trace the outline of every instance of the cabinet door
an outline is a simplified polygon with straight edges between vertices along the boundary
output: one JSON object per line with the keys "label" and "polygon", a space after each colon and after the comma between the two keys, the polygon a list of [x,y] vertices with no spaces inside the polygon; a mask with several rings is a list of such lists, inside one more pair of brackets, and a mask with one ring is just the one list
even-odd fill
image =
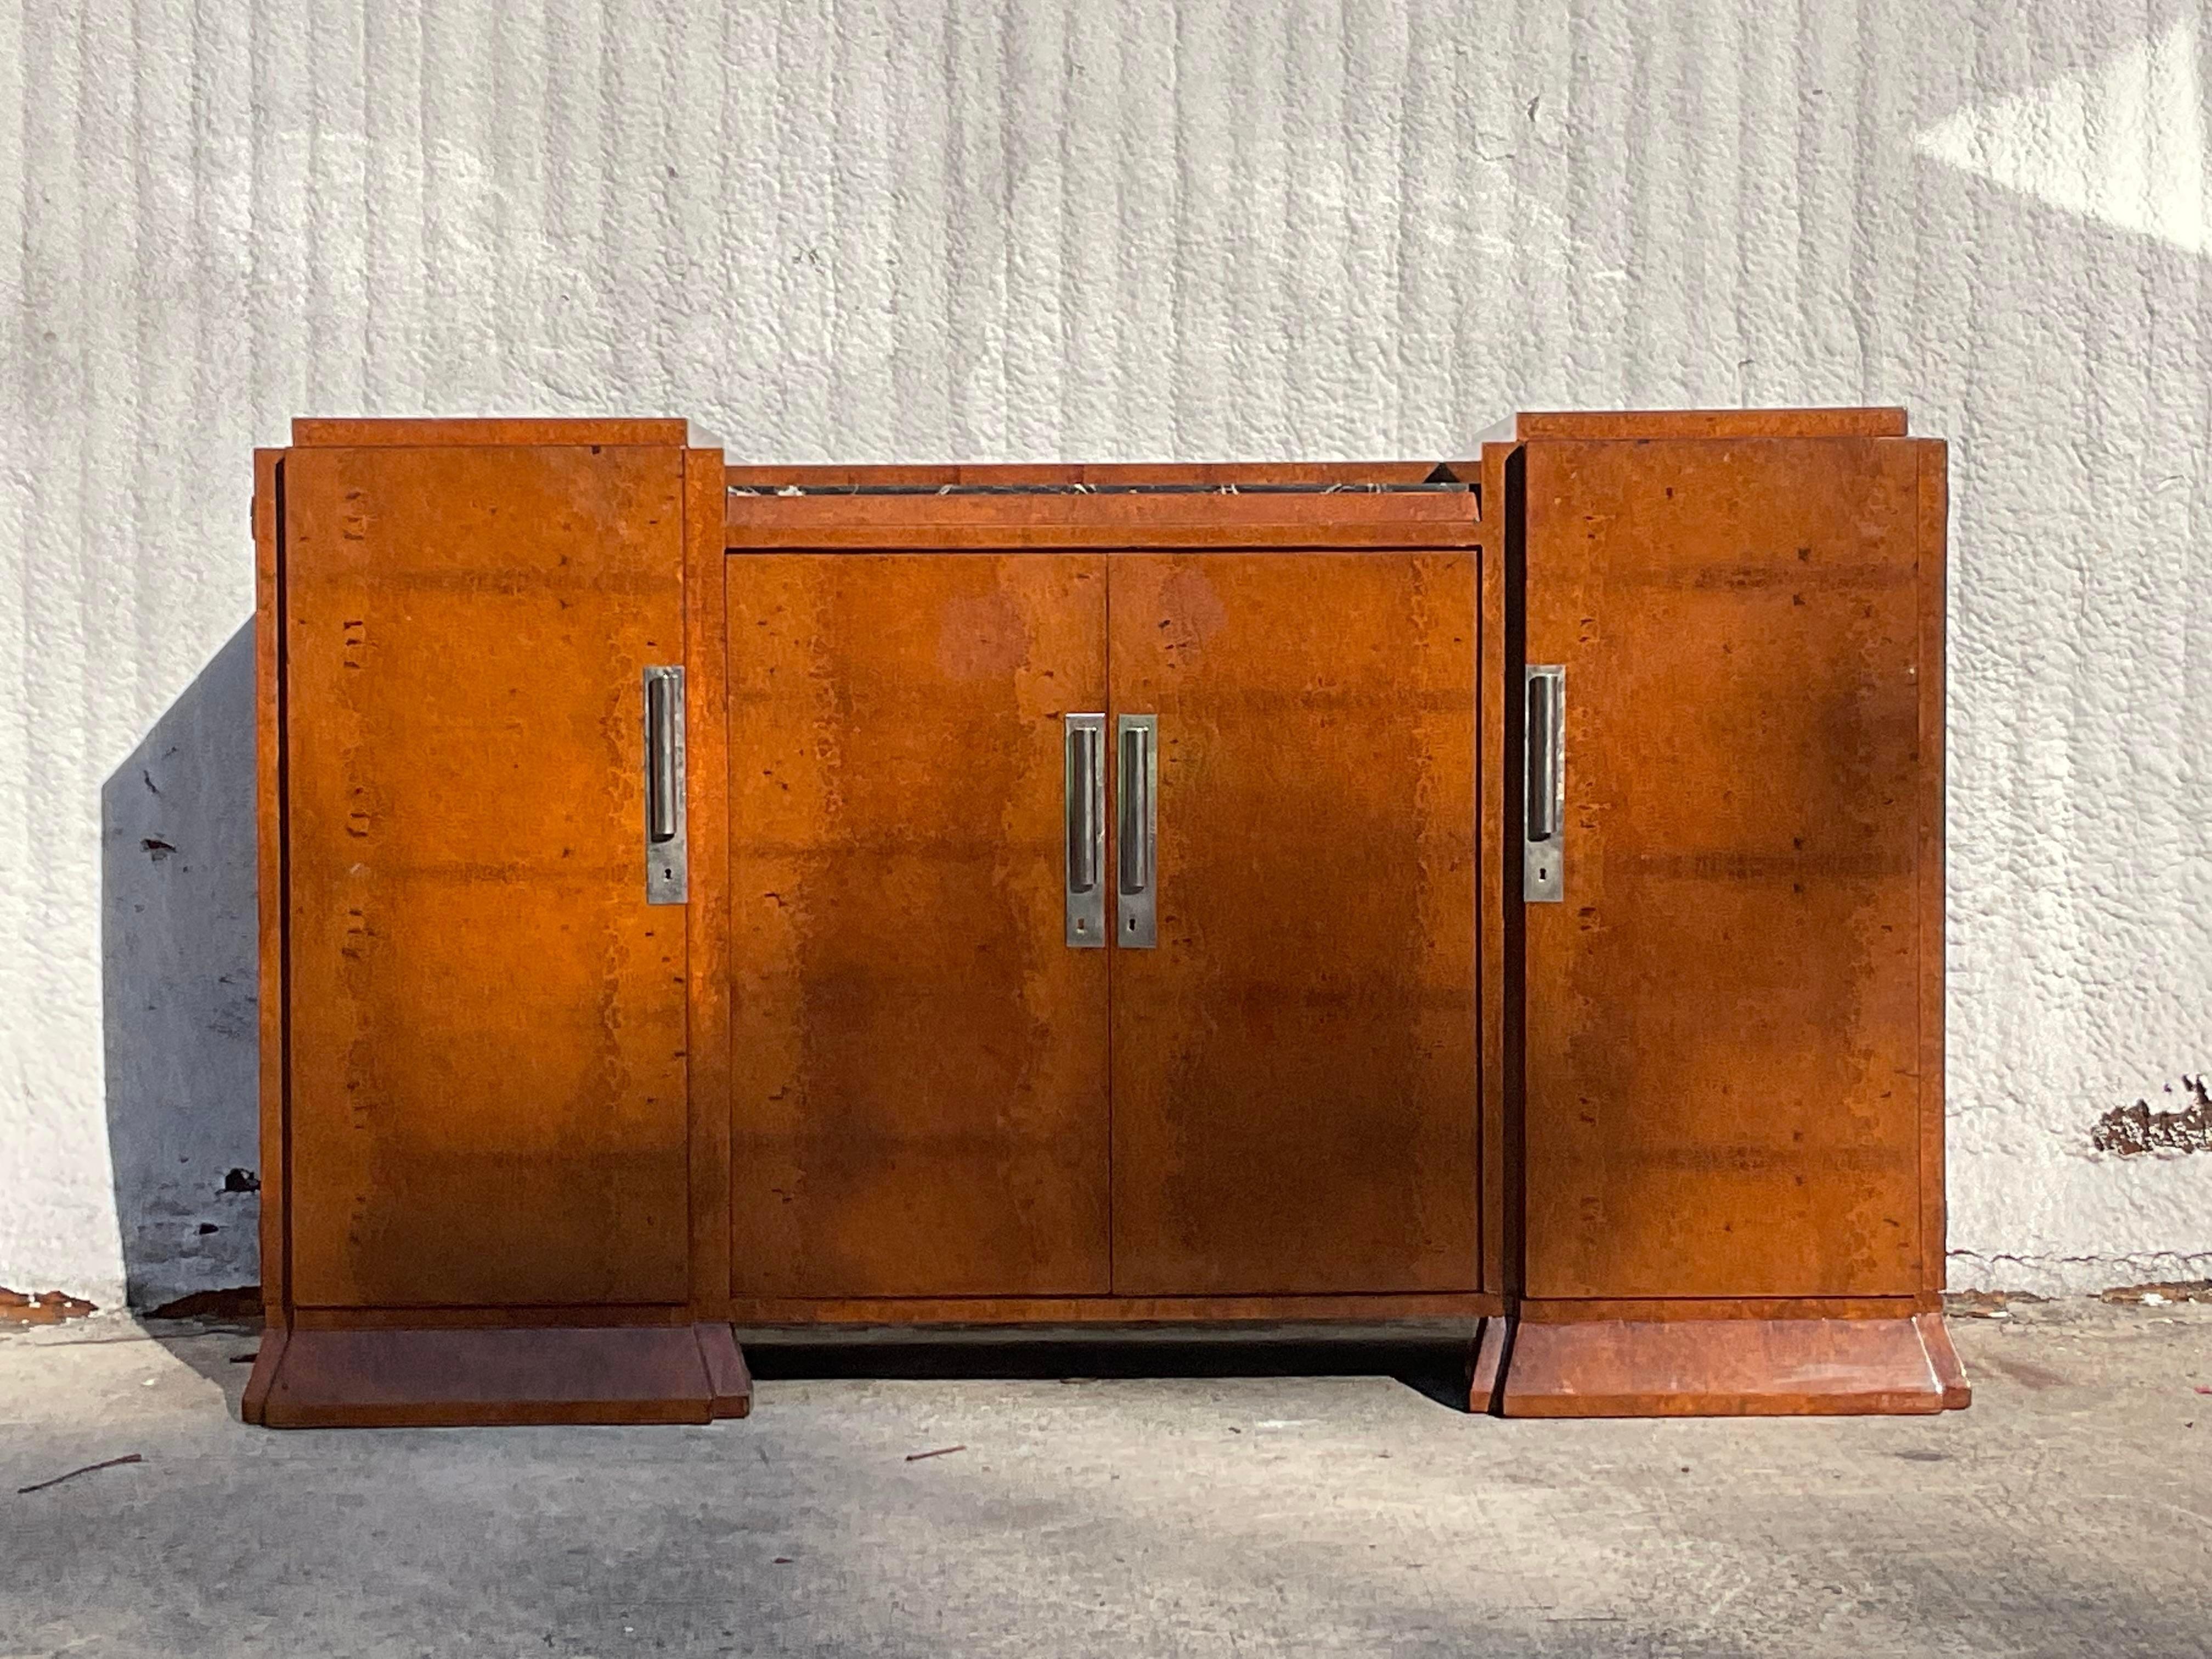
{"label": "cabinet door", "polygon": [[647,903],[645,884],[643,667],[683,661],[681,450],[613,447],[295,448],[282,477],[291,1239],[294,1298],[302,1307],[679,1303],[687,1297],[685,910]]}
{"label": "cabinet door", "polygon": [[[1941,791],[1922,756],[1923,580],[1936,582],[1936,668],[1940,668],[1940,570],[1920,571],[1917,441],[1812,439],[1530,443],[1507,510],[1523,529],[1526,663],[1565,667],[1560,900],[1524,903],[1526,1288],[1533,1297],[1776,1297],[1911,1292],[1920,1285],[1920,967],[1941,939],[1923,937],[1923,837],[1940,835]],[[1517,827],[1524,768],[1510,810]]]}
{"label": "cabinet door", "polygon": [[[1470,552],[1122,555],[1111,569],[1113,714],[1157,718],[1155,946],[1133,949],[1118,926],[1112,962],[1115,1289],[1121,1294],[1291,1294],[1473,1290],[1476,1284],[1475,560]],[[1117,860],[1132,854],[1117,784]]]}
{"label": "cabinet door", "polygon": [[1065,715],[1105,709],[1105,561],[1096,555],[737,554],[727,560],[733,986],[733,1288],[741,1296],[801,1297],[1086,1294],[1108,1289],[1105,955],[1066,944]]}

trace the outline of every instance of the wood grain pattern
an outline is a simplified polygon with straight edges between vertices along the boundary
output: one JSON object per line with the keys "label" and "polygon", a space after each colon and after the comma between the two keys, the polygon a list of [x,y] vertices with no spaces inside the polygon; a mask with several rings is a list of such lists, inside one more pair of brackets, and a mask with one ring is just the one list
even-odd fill
{"label": "wood grain pattern", "polygon": [[1516,440],[1602,439],[1653,440],[1810,437],[1902,438],[1907,432],[1907,413],[1902,407],[1858,407],[1620,411],[1547,411],[1519,413],[1516,423]]}
{"label": "wood grain pattern", "polygon": [[1415,483],[1428,480],[1438,463],[1420,460],[1358,462],[1214,462],[736,465],[727,468],[727,483],[742,488],[805,487],[976,484],[1164,483],[1266,484]]}
{"label": "wood grain pattern", "polygon": [[1949,1410],[1965,1409],[1972,1404],[1972,1388],[1940,1311],[1929,1310],[1915,1315],[1914,1321],[1943,1392],[1944,1408]]}
{"label": "wood grain pattern", "polygon": [[561,1329],[295,1330],[280,1352],[258,1420],[271,1427],[397,1427],[602,1424],[704,1423],[718,1416],[743,1416],[750,1408],[750,1384],[727,1327],[690,1326]]}
{"label": "wood grain pattern", "polygon": [[1919,943],[1919,1123],[1923,1290],[1939,1293],[1948,1283],[1946,1112],[1946,745],[1947,716],[1948,446],[1940,440],[1917,440],[1913,447],[1917,458],[1918,725]]}
{"label": "wood grain pattern", "polygon": [[1099,557],[773,555],[736,557],[728,565],[733,1020],[733,1287],[738,1297],[1102,1294],[1108,1291],[1106,953],[1063,944],[1063,714],[1105,708],[1105,568]]}
{"label": "wood grain pattern", "polygon": [[1499,1316],[1481,1319],[1469,1350],[1468,1410],[1488,1414],[1499,1410],[1501,1389],[1508,1366],[1511,1322]]}
{"label": "wood grain pattern", "polygon": [[1474,490],[1390,494],[958,496],[731,495],[726,532],[732,548],[895,549],[1002,551],[1018,548],[1439,547],[1472,544],[1479,534]]}
{"label": "wood grain pattern", "polygon": [[1158,949],[1112,951],[1114,1290],[1122,1296],[1472,1291],[1478,1286],[1474,890],[1474,558],[1449,551],[1405,555],[1124,555],[1111,567],[1111,713],[1158,715]]}
{"label": "wood grain pattern", "polygon": [[528,418],[302,418],[292,422],[292,444],[295,447],[586,446],[629,446],[681,447],[687,442],[688,422],[682,419]]}
{"label": "wood grain pattern", "polygon": [[1775,1321],[1811,1321],[1823,1319],[1904,1319],[1923,1311],[1917,1297],[1902,1295],[1783,1297],[1720,1297],[1521,1298],[1516,1304],[1516,1316],[1528,1323],[1560,1323],[1601,1322],[1660,1322],[1741,1319]]}
{"label": "wood grain pattern", "polygon": [[287,1035],[290,995],[285,956],[286,826],[284,804],[285,738],[283,670],[284,451],[260,448],[254,454],[255,480],[252,513],[256,552],[256,778],[259,1196],[259,1255],[266,1325],[272,1332],[282,1331],[290,1316],[289,1155],[287,1129]]}
{"label": "wood grain pattern", "polygon": [[1508,884],[1506,860],[1518,847],[1504,814],[1507,709],[1518,702],[1507,696],[1508,594],[1517,596],[1518,569],[1509,567],[1505,545],[1506,461],[1514,446],[1496,442],[1483,446],[1479,467],[1483,508],[1478,572],[1479,586],[1477,704],[1478,811],[1478,945],[1480,1135],[1482,1288],[1498,1295],[1520,1290],[1520,1170],[1510,1107],[1518,1102],[1507,1085],[1519,1050],[1517,1027],[1508,1023],[1516,1005],[1508,979],[1517,984],[1521,933],[1516,880]]}
{"label": "wood grain pattern", "polygon": [[692,1310],[684,1303],[610,1304],[604,1303],[568,1304],[534,1302],[511,1304],[391,1307],[296,1308],[292,1317],[295,1328],[307,1330],[359,1329],[528,1328],[596,1328],[622,1326],[672,1326],[692,1322]]}
{"label": "wood grain pattern", "polygon": [[1910,1293],[1920,1285],[1919,822],[1916,451],[1910,442],[1832,439],[1529,444],[1526,450],[1526,660],[1566,664],[1566,902],[1526,906],[1526,1288],[1532,1296],[1790,1296]]}
{"label": "wood grain pattern", "polygon": [[291,1334],[289,1322],[270,1323],[266,1325],[240,1398],[240,1414],[241,1422],[251,1425],[265,1426],[267,1401]]}
{"label": "wood grain pattern", "polygon": [[286,636],[289,759],[293,1293],[299,1305],[357,1307],[684,1301],[688,1293],[684,915],[643,901],[641,668],[683,657],[680,451],[634,447],[434,447],[295,450],[287,459]]}
{"label": "wood grain pattern", "polygon": [[726,626],[722,453],[718,450],[688,450],[684,454],[683,495],[688,890],[685,920],[688,995],[685,1052],[688,1072],[690,1304],[697,1318],[725,1319],[730,1285],[730,949]]}
{"label": "wood grain pattern", "polygon": [[1478,1293],[1438,1293],[1258,1297],[890,1297],[805,1298],[739,1297],[732,1303],[732,1320],[739,1325],[1034,1325],[1103,1323],[1157,1324],[1339,1322],[1350,1322],[1493,1317],[1504,1311],[1502,1299]]}
{"label": "wood grain pattern", "polygon": [[1913,1318],[1886,1319],[1735,1319],[1666,1322],[1604,1321],[1545,1324],[1522,1320],[1516,1328],[1500,1404],[1507,1417],[1663,1417],[1820,1414],[1925,1414],[1945,1409],[1946,1392]]}

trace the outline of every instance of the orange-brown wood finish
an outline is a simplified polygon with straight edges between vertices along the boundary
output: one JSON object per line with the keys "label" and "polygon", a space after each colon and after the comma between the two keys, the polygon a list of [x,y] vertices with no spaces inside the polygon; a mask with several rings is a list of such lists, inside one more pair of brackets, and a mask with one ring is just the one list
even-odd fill
{"label": "orange-brown wood finish", "polygon": [[975,556],[792,554],[736,556],[728,561],[733,1122],[732,1283],[738,1297],[1071,1296],[1109,1291],[1106,953],[1063,943],[1063,714],[1103,710],[1106,693],[1106,561],[1085,554]]}
{"label": "orange-brown wood finish", "polygon": [[292,422],[294,447],[592,446],[652,446],[665,449],[684,445],[689,422],[681,419],[610,419],[581,417],[571,418],[298,418]]}
{"label": "orange-brown wood finish", "polygon": [[[270,1318],[241,1414],[272,1425],[702,1421],[745,1412],[752,1385],[730,1327],[1467,1322],[1471,1406],[1510,1415],[1931,1412],[1971,1395],[1942,1321],[1945,451],[1889,409],[1530,414],[1472,462],[732,467],[672,421],[307,421],[256,462],[264,1261]],[[1064,941],[1064,716],[1091,712],[1116,714],[1158,719],[1158,945],[1073,951]],[[1519,890],[1523,662],[1566,665],[1566,902],[1526,905]],[[644,902],[642,667],[685,666],[689,903]]]}
{"label": "orange-brown wood finish", "polygon": [[[693,696],[687,746],[720,762],[723,465],[719,452],[684,453],[682,422],[299,422],[299,448],[258,454],[264,1048],[264,1274],[271,1329],[246,1390],[242,1415],[272,1425],[686,1420],[744,1413],[750,1385],[726,1324],[726,1076],[711,1061],[691,1077],[692,1032],[725,1048],[726,980],[690,984],[687,921],[714,956],[719,884],[710,866],[700,913],[645,902],[642,667],[701,658],[686,633],[708,639],[706,714]],[[716,787],[694,835],[720,836]],[[688,610],[686,563],[713,579]]]}
{"label": "orange-brown wood finish", "polygon": [[1159,495],[731,495],[727,532],[732,548],[899,549],[939,551],[1060,548],[1139,549],[1261,547],[1340,548],[1373,547],[1423,548],[1472,545],[1480,533],[1473,489],[1443,489],[1402,493],[1242,494],[1224,489]]}
{"label": "orange-brown wood finish", "polygon": [[[1499,1079],[1518,1326],[1490,1407],[1516,1416],[1922,1411],[1965,1406],[1971,1395],[1935,1304],[1942,1282],[1942,911],[1944,457],[1941,444],[1905,438],[1898,410],[1522,418],[1526,442],[1486,453],[1514,611],[1486,676],[1506,715],[1499,766],[1485,787],[1506,826]],[[1522,902],[1522,662],[1565,665],[1565,902]]]}
{"label": "orange-brown wood finish", "polygon": [[719,450],[689,450],[684,455],[684,582],[687,794],[688,901],[685,909],[688,1007],[685,1049],[689,1109],[690,1311],[702,1321],[726,1317],[731,1279],[730,944],[726,620],[725,611],[724,460]]}
{"label": "orange-brown wood finish", "polygon": [[1327,1322],[1369,1324],[1446,1319],[1475,1320],[1503,1312],[1501,1299],[1476,1292],[1255,1297],[1153,1297],[821,1298],[738,1297],[732,1304],[732,1321],[738,1325],[957,1325],[965,1326]]}
{"label": "orange-brown wood finish", "polygon": [[647,903],[643,890],[641,667],[683,659],[680,451],[515,447],[300,450],[287,460],[287,667],[291,1145],[303,1179],[290,1195],[295,1303],[342,1307],[572,1302],[674,1303],[689,1296],[684,911]]}
{"label": "orange-brown wood finish", "polygon": [[738,489],[910,487],[1049,485],[1299,485],[1316,487],[1420,483],[1437,471],[1436,461],[1385,461],[1361,462],[1200,462],[1005,464],[732,465],[726,469],[727,483]]}
{"label": "orange-brown wood finish", "polygon": [[1902,407],[1887,406],[1779,409],[1695,410],[1687,410],[1522,412],[1515,425],[1516,439],[1617,439],[1635,440],[1818,437],[1903,438],[1907,431],[1907,413]]}
{"label": "orange-brown wood finish", "polygon": [[1526,447],[1526,661],[1565,665],[1565,902],[1526,906],[1526,1293],[1538,1297],[1877,1295],[1910,1293],[1923,1283],[1919,1160],[1917,453],[1911,443],[1858,438],[1531,443]]}
{"label": "orange-brown wood finish", "polygon": [[1577,1417],[1934,1413],[1950,1404],[1946,1380],[1916,1318],[1629,1319],[1539,1322],[1523,1315],[1514,1334],[1497,1408],[1510,1417]]}
{"label": "orange-brown wood finish", "polygon": [[1468,552],[1122,555],[1110,567],[1112,714],[1158,716],[1158,947],[1112,949],[1114,1290],[1122,1297],[1468,1291],[1478,1289],[1474,834],[1476,559]]}
{"label": "orange-brown wood finish", "polygon": [[[256,550],[256,795],[258,1006],[259,1256],[267,1329],[275,1336],[289,1322],[290,1299],[286,1102],[287,1036],[290,1005],[285,957],[285,872],[283,576],[284,451],[264,448],[255,452],[255,483],[252,514]],[[263,1352],[272,1374],[282,1341],[264,1343]],[[250,1380],[246,1398],[258,1407],[267,1385],[257,1391]]]}
{"label": "orange-brown wood finish", "polygon": [[751,1384],[727,1324],[644,1328],[293,1330],[263,1399],[258,1420],[271,1427],[501,1426],[526,1425],[696,1423],[748,1414]]}

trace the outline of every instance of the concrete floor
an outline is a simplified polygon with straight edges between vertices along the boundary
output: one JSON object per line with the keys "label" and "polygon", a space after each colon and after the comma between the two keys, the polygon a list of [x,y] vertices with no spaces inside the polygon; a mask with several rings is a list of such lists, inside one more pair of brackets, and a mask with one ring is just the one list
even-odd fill
{"label": "concrete floor", "polygon": [[[836,1654],[1077,1655],[2212,1655],[2212,1305],[2121,1309],[2083,1301],[1953,1322],[1978,1397],[1971,1411],[1933,1419],[1530,1424],[1466,1418],[1429,1398],[1434,1376],[1317,1375],[1196,1375],[1223,1356],[1162,1350],[1158,1376],[825,1378],[836,1357],[758,1352],[764,1378],[750,1421],[678,1429],[266,1432],[235,1419],[252,1332],[98,1318],[0,1336],[0,1656]],[[130,1451],[144,1458],[22,1496],[16,1487]]]}

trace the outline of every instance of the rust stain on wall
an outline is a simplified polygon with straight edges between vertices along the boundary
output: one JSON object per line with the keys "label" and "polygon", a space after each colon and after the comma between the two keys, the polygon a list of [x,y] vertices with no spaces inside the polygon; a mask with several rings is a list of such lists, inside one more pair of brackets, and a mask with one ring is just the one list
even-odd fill
{"label": "rust stain on wall", "polygon": [[[2154,1110],[2146,1099],[2106,1113],[2093,1127],[2091,1139],[2096,1149],[2127,1157],[2156,1152],[2212,1152],[2212,1093],[2203,1075],[2179,1079],[2179,1095],[2186,1103],[2173,1110]],[[2175,1095],[2176,1085],[2167,1085],[2164,1094]]]}

